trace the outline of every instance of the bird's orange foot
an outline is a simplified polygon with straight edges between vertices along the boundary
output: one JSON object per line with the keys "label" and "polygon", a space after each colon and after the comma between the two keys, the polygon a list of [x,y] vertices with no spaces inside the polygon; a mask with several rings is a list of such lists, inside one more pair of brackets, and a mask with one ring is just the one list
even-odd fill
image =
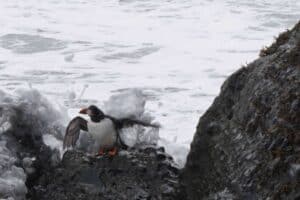
{"label": "bird's orange foot", "polygon": [[108,152],[109,156],[115,156],[117,153],[117,148],[115,147],[113,148]]}
{"label": "bird's orange foot", "polygon": [[104,153],[104,148],[100,148],[98,152],[98,156],[102,156],[106,153]]}

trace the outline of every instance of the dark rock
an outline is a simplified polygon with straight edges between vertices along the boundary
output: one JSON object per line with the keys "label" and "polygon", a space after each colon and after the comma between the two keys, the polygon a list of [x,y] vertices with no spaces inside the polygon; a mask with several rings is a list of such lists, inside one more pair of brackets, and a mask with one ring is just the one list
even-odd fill
{"label": "dark rock", "polygon": [[300,184],[299,182],[300,156],[299,152],[300,144],[300,47],[300,22],[293,29],[281,34],[275,43],[261,51],[261,57],[247,66],[242,68],[229,77],[222,86],[220,95],[214,101],[212,105],[201,118],[198,125],[181,179],[182,188],[181,192],[188,200],[211,199],[299,199]]}
{"label": "dark rock", "polygon": [[36,115],[34,115],[26,110],[24,105],[14,106],[1,106],[4,111],[3,113],[7,118],[10,124],[10,128],[4,132],[0,136],[0,141],[6,141],[6,146],[17,158],[15,165],[19,167],[22,167],[27,175],[26,185],[29,189],[34,185],[37,178],[42,174],[54,167],[56,163],[52,162],[54,158],[59,156],[59,152],[51,150],[49,146],[45,145],[42,138],[42,134],[53,127],[48,127],[47,122],[40,118]]}
{"label": "dark rock", "polygon": [[[158,150],[154,147],[147,147],[146,149],[122,151],[115,157],[101,156],[103,157],[87,156],[85,153],[76,151],[69,151],[64,154],[61,164],[53,170],[41,175],[38,182],[30,192],[31,198],[36,199],[50,200],[54,199],[58,200],[63,199],[116,199],[120,200],[125,199],[137,200],[160,199],[176,199],[178,191],[178,175],[179,171],[174,166],[173,161],[167,159],[167,155],[163,157],[166,159],[157,159],[149,154],[155,154]],[[163,155],[160,151],[159,156]]]}

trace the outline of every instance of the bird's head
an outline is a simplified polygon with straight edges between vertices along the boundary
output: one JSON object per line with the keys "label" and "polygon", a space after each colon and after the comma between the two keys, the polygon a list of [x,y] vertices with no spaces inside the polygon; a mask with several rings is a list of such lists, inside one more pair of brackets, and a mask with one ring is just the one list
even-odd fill
{"label": "bird's head", "polygon": [[98,107],[94,105],[91,105],[87,108],[85,108],[81,109],[79,113],[82,114],[86,114],[94,121],[99,121],[104,118],[104,114]]}

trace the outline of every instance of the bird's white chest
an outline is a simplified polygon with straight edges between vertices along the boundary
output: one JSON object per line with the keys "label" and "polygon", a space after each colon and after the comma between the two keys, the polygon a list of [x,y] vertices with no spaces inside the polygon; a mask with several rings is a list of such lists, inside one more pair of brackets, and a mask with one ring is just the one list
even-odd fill
{"label": "bird's white chest", "polygon": [[117,133],[113,123],[112,120],[105,118],[99,122],[95,122],[89,121],[87,125],[88,125],[88,131],[99,145],[101,147],[110,147],[114,145],[116,141],[116,139]]}

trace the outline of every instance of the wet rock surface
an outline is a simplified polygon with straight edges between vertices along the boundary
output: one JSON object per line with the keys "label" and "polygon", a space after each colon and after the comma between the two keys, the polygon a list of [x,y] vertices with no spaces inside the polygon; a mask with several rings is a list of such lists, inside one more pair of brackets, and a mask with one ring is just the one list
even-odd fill
{"label": "wet rock surface", "polygon": [[247,66],[242,68],[228,78],[222,87],[220,95],[215,99],[212,105],[200,119],[191,147],[181,180],[183,188],[182,192],[189,200],[208,199],[300,199],[300,87],[300,22],[293,29],[282,34],[277,38],[276,42],[269,47],[262,50],[259,58]]}
{"label": "wet rock surface", "polygon": [[34,186],[30,192],[30,199],[58,199],[56,200],[65,199],[120,199],[118,200],[126,199],[139,200],[148,199],[175,199],[178,187],[178,169],[173,163],[172,158],[165,154],[163,148],[158,149],[154,147],[148,147],[141,149],[122,150],[115,157],[103,156],[97,157],[93,156],[89,156],[85,153],[76,151],[69,151],[64,154],[61,164],[52,170],[48,171],[40,177],[38,183]]}

